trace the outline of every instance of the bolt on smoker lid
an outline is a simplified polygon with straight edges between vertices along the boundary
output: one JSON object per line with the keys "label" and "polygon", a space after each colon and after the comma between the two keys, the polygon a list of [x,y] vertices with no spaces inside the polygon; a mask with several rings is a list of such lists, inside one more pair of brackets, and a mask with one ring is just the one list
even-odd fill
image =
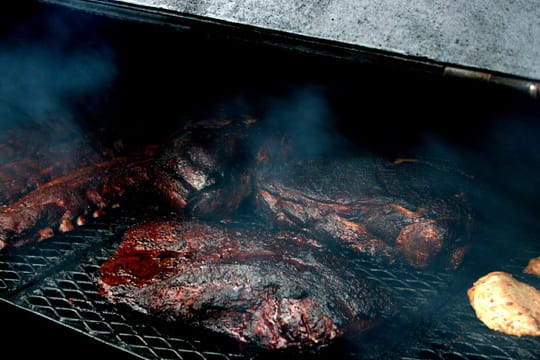
{"label": "bolt on smoker lid", "polygon": [[379,57],[431,67],[442,74],[477,79],[517,87],[533,96],[538,95],[540,76],[540,7],[537,0],[498,1],[438,0],[326,0],[318,1],[296,0],[285,1],[277,0],[62,0],[40,0],[46,2],[110,13],[122,17],[140,17],[144,20],[168,22],[173,17],[178,25],[178,19],[213,23],[217,22],[227,27],[244,27],[245,32],[255,31],[260,35],[278,32],[282,37],[297,36],[303,39],[303,48],[329,42],[338,48],[357,49],[360,56]]}

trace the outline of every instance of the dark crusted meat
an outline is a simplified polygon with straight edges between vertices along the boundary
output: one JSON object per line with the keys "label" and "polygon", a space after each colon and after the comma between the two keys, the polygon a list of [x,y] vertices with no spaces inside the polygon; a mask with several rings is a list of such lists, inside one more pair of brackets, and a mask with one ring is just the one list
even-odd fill
{"label": "dark crusted meat", "polygon": [[[158,156],[143,155],[136,160],[130,155],[101,162],[84,154],[85,146],[80,146],[82,153],[73,154],[81,163],[81,169],[69,172],[74,163],[42,161],[38,156],[61,153],[61,146],[53,151],[37,141],[35,147],[20,142],[15,135],[12,142],[5,138],[6,158],[14,158],[0,166],[0,196],[16,196],[18,200],[5,205],[0,211],[0,248],[9,242],[20,243],[33,238],[42,239],[51,236],[55,230],[66,231],[72,227],[71,221],[114,202],[126,188],[139,192],[145,188],[151,188],[153,194],[160,194],[174,210],[196,218],[221,219],[233,216],[241,204],[248,204],[248,199],[256,198],[257,212],[271,224],[303,230],[320,239],[335,239],[365,253],[394,261],[401,257],[415,267],[425,267],[440,260],[456,268],[465,252],[470,216],[462,189],[463,177],[455,172],[433,164],[407,161],[391,164],[377,158],[342,158],[295,161],[285,159],[295,146],[294,139],[287,140],[279,130],[246,117],[234,120],[199,121],[189,124],[171,137],[170,141],[160,148]],[[18,158],[17,149],[23,149],[28,155]],[[30,129],[30,136],[37,131]]]}
{"label": "dark crusted meat", "polygon": [[233,337],[241,342],[269,349],[314,348],[326,345],[345,331],[349,325],[362,330],[370,329],[382,319],[393,314],[396,304],[387,293],[357,274],[351,272],[339,251],[330,252],[318,242],[300,234],[289,232],[269,232],[207,224],[199,222],[150,221],[128,230],[116,253],[101,266],[95,277],[102,295],[114,303],[126,304],[135,310],[171,321],[179,321]]}
{"label": "dark crusted meat", "polygon": [[[168,143],[157,149],[150,145],[141,153],[118,156],[108,160],[87,156],[83,139],[67,127],[56,135],[47,135],[32,145],[24,144],[24,134],[31,140],[39,132],[33,127],[12,130],[14,136],[12,140],[5,136],[6,163],[0,163],[0,200],[6,201],[0,211],[0,249],[11,243],[21,244],[33,239],[43,239],[51,236],[57,231],[69,231],[75,222],[82,223],[96,210],[101,210],[117,202],[121,195],[131,190],[134,195],[152,188],[152,193],[165,199],[175,212],[188,211],[192,216],[219,218],[232,214],[251,190],[251,167],[254,163],[254,154],[249,151],[247,136],[254,122],[248,120],[240,121],[221,120],[190,123],[180,132],[174,135]],[[60,159],[65,147],[69,159]]]}
{"label": "dark crusted meat", "polygon": [[165,198],[175,210],[188,211],[193,215],[200,217],[220,217],[226,214],[230,214],[236,210],[239,204],[250,191],[251,179],[247,166],[249,163],[243,150],[250,125],[241,121],[233,122],[229,120],[199,122],[188,125],[183,132],[176,134],[169,143],[164,146],[154,166],[154,178],[153,185]]}
{"label": "dark crusted meat", "polygon": [[402,257],[413,267],[423,267],[441,261],[452,267],[458,266],[463,256],[470,225],[470,214],[462,188],[466,182],[463,176],[427,163],[409,161],[390,163],[375,157],[369,156],[362,158],[341,158],[292,161],[281,166],[269,167],[259,173],[255,186],[258,212],[272,224],[302,230],[321,239],[335,239],[354,248],[377,258],[384,258],[392,262]]}
{"label": "dark crusted meat", "polygon": [[17,199],[41,185],[75,170],[102,161],[101,154],[90,146],[87,140],[69,122],[55,118],[43,123],[34,123],[21,125],[5,132],[0,135],[0,205],[8,203]]}
{"label": "dark crusted meat", "polygon": [[77,224],[84,224],[89,218],[98,216],[106,209],[116,205],[118,200],[128,191],[135,188],[139,190],[149,181],[147,167],[152,158],[148,157],[138,158],[119,157],[79,169],[42,185],[11,204],[0,208],[0,249],[10,245],[20,245],[32,240],[42,240],[52,236],[57,232],[64,232],[69,231]]}

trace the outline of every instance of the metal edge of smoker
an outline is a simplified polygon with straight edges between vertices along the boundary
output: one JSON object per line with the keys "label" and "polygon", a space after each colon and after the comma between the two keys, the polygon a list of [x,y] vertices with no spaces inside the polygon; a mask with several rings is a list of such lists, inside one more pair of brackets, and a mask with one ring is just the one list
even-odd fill
{"label": "metal edge of smoker", "polygon": [[508,88],[529,97],[536,99],[540,99],[540,81],[477,68],[466,67],[456,64],[441,63],[426,58],[402,55],[397,53],[334,41],[295,34],[282,31],[264,29],[254,26],[239,24],[196,15],[139,5],[101,0],[37,0],[38,2],[67,7],[76,10],[106,16],[117,19],[147,23],[165,26],[184,31],[191,31],[207,33],[253,44],[264,45],[291,51],[321,56],[347,62],[362,64],[367,64],[385,69],[391,68],[406,71],[424,73],[430,75],[491,84],[495,86]]}
{"label": "metal edge of smoker", "polygon": [[[70,352],[81,355],[90,356],[98,355],[103,356],[107,355],[119,360],[128,360],[145,359],[139,355],[122,347],[89,334],[75,327],[19,305],[4,298],[0,297],[0,312],[4,322],[16,321],[20,322],[23,318],[26,325],[33,324],[25,327],[25,335],[29,341],[30,337],[32,346],[21,349],[19,343],[22,335],[12,327],[2,329],[0,333],[5,344],[18,344],[12,351],[20,356],[35,355],[37,351],[42,356],[53,356],[62,360],[66,356],[71,356]],[[62,346],[66,341],[70,343]]]}

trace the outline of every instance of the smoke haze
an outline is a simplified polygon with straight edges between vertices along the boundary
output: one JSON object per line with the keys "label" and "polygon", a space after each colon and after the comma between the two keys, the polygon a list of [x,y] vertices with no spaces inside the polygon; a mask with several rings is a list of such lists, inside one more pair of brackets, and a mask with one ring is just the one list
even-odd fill
{"label": "smoke haze", "polygon": [[84,97],[103,90],[110,86],[115,74],[115,67],[113,53],[97,36],[95,23],[89,23],[89,19],[76,13],[47,11],[32,16],[18,23],[5,34],[0,40],[0,127],[5,128],[24,120],[40,121],[46,114],[53,114],[71,118],[69,104],[70,100]]}

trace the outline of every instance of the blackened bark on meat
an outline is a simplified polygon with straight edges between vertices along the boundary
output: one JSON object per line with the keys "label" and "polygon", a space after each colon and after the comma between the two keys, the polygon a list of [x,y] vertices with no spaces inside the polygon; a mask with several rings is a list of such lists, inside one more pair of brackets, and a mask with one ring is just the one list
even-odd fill
{"label": "blackened bark on meat", "polygon": [[30,192],[12,204],[0,208],[0,249],[10,245],[18,246],[33,240],[41,240],[51,237],[57,232],[64,232],[69,231],[77,224],[84,224],[89,218],[100,216],[103,211],[116,205],[118,200],[126,193],[134,189],[141,190],[149,180],[147,168],[153,157],[132,158],[124,157],[118,157],[111,160],[99,163],[71,172],[65,176],[57,178],[45,184]]}
{"label": "blackened bark on meat", "polygon": [[241,342],[269,349],[307,349],[325,346],[351,326],[364,331],[395,313],[396,304],[389,294],[362,277],[352,272],[339,252],[330,252],[318,242],[299,233],[287,232],[275,232],[207,224],[199,222],[150,221],[128,230],[115,254],[102,265],[95,275],[101,294],[114,303],[127,305],[137,311],[171,321],[179,321],[184,324],[201,326],[205,329],[232,337]]}
{"label": "blackened bark on meat", "polygon": [[[72,221],[84,222],[91,210],[101,209],[116,201],[117,196],[109,189],[129,184],[128,188],[139,192],[151,187],[153,194],[159,195],[167,201],[173,211],[186,213],[193,217],[221,219],[231,216],[252,192],[252,175],[256,167],[282,157],[286,151],[280,135],[266,133],[269,129],[262,130],[253,118],[242,118],[234,120],[199,121],[190,123],[173,136],[169,142],[158,149],[154,144],[144,147],[142,152],[115,157],[114,151],[104,147],[98,153],[88,146],[85,138],[78,133],[69,122],[53,121],[44,124],[10,130],[13,136],[1,135],[5,143],[0,143],[0,147],[10,150],[0,160],[0,229],[0,249],[10,243],[21,244],[33,239],[43,239],[53,236],[56,231],[67,231],[73,227]],[[260,145],[259,139],[270,139]]]}
{"label": "blackened bark on meat", "polygon": [[442,263],[454,268],[460,265],[470,232],[471,217],[464,190],[468,179],[460,174],[425,163],[412,161],[391,163],[372,156],[363,158],[347,158],[292,161],[280,166],[269,167],[259,172],[255,187],[258,213],[272,224],[277,223],[280,227],[301,229],[314,237],[337,240],[373,257],[391,262],[403,258],[411,265],[419,268]]}
{"label": "blackened bark on meat", "polygon": [[26,157],[28,155],[40,150],[44,150],[46,146],[56,142],[63,141],[79,137],[79,135],[71,123],[62,118],[50,117],[38,122],[26,122],[19,124],[0,133],[0,161],[0,165],[19,159]]}
{"label": "blackened bark on meat", "polygon": [[[63,127],[61,122],[51,122],[50,126],[60,131],[48,133],[45,125],[11,129],[13,139],[6,137],[4,145],[12,156],[11,160],[0,164],[0,199],[3,206],[0,210],[0,249],[9,244],[22,244],[35,239],[40,240],[53,236],[56,231],[66,232],[72,229],[74,223],[84,223],[94,210],[100,211],[117,202],[119,195],[131,190],[140,193],[152,186],[153,194],[162,194],[175,211],[186,211],[194,216],[207,217],[222,217],[235,211],[241,202],[251,192],[251,174],[248,158],[252,158],[245,149],[245,140],[252,121],[226,121],[192,123],[173,137],[169,144],[159,149],[160,153],[156,160],[157,147],[148,146],[140,153],[116,157],[105,160],[88,146],[83,138],[67,124]],[[43,137],[36,137],[42,131]],[[31,143],[35,135],[36,141]]]}
{"label": "blackened bark on meat", "polygon": [[[63,133],[44,136],[64,140],[51,151],[49,140],[39,140],[33,145],[24,145],[18,133],[4,144],[8,149],[24,149],[26,154],[0,165],[0,195],[6,198],[0,212],[0,248],[9,242],[22,243],[30,239],[42,239],[52,236],[55,231],[69,231],[74,219],[87,216],[93,210],[108,207],[127,188],[140,191],[147,186],[167,200],[173,210],[185,212],[195,218],[223,219],[233,215],[244,201],[255,193],[257,212],[271,224],[303,230],[322,239],[337,239],[364,253],[391,261],[402,258],[415,267],[424,267],[441,259],[456,267],[463,257],[470,219],[465,197],[461,188],[462,182],[455,172],[435,164],[407,161],[390,164],[374,157],[347,159],[283,161],[294,149],[294,141],[290,141],[278,130],[248,118],[232,120],[200,121],[188,125],[172,137],[155,159],[153,155],[120,157],[100,163],[74,130],[67,125]],[[63,147],[80,149],[67,161],[49,161],[63,152]],[[13,156],[19,156],[16,151],[7,151]],[[29,133],[37,136],[37,131],[32,128]],[[62,123],[53,123],[57,127],[63,127]],[[83,167],[73,171],[76,165]]]}
{"label": "blackened bark on meat", "polygon": [[33,123],[19,126],[11,129],[0,136],[0,204],[8,204],[41,185],[77,169],[102,161],[102,155],[93,148],[83,136],[74,129],[73,125],[66,121],[59,119],[49,119],[50,121],[40,124]]}
{"label": "blackened bark on meat", "polygon": [[213,121],[199,121],[189,125],[180,133],[176,134],[162,150],[156,162],[154,169],[154,185],[164,196],[174,209],[185,211],[198,218],[221,218],[229,216],[236,211],[239,205],[252,192],[252,178],[253,168],[258,161],[257,156],[249,146],[248,137],[253,135],[257,128],[255,120],[247,119],[234,121],[225,119]]}

